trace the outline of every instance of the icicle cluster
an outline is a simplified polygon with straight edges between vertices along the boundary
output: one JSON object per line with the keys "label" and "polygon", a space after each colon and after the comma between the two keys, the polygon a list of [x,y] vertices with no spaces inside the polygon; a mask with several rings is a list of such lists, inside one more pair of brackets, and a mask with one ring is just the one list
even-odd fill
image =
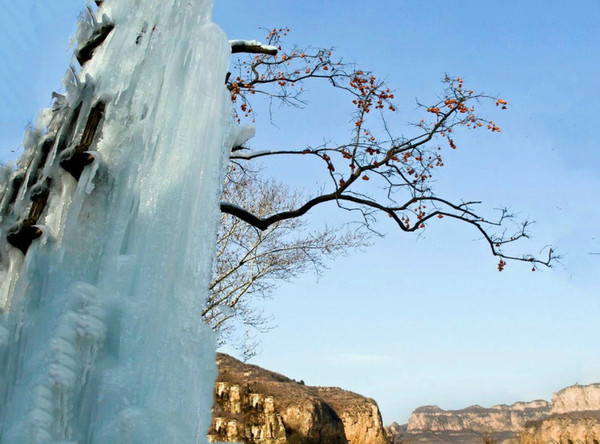
{"label": "icicle cluster", "polygon": [[76,442],[81,443],[203,443],[210,420],[215,369],[215,339],[201,320],[214,254],[213,247],[218,217],[218,196],[226,154],[239,137],[232,123],[229,96],[224,84],[231,48],[223,32],[211,22],[212,0],[104,0],[96,11],[90,3],[78,31],[75,56],[83,68],[69,69],[64,79],[66,95],[55,95],[54,109],[42,111],[35,125],[25,136],[25,150],[15,173],[5,166],[0,172],[0,303],[4,312],[0,324],[0,359],[3,364],[0,382],[0,443]]}

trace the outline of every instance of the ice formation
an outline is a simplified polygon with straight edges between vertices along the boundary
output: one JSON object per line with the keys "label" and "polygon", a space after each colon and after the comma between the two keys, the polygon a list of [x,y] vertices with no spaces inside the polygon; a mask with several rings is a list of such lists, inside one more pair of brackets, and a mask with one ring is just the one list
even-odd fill
{"label": "ice formation", "polygon": [[0,302],[4,312],[0,321],[0,442],[8,444],[61,442],[78,443],[197,443],[206,441],[215,373],[215,339],[200,319],[213,261],[219,191],[225,159],[232,144],[246,138],[232,124],[229,96],[224,84],[231,51],[226,35],[211,21],[212,0],[97,0],[98,10],[90,3],[78,29],[76,57],[83,66],[79,72],[71,68],[65,77],[66,95],[55,95],[54,109],[42,111],[34,128],[25,135],[25,151],[15,173],[5,166],[0,173]]}

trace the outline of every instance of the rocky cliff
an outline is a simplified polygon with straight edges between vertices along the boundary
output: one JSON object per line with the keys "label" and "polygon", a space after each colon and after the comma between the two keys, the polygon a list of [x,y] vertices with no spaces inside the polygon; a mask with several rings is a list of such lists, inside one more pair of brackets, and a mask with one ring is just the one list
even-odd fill
{"label": "rocky cliff", "polygon": [[559,414],[572,412],[591,411],[600,411],[600,384],[582,385],[575,384],[575,385],[565,388],[555,393],[552,399],[552,414]]}
{"label": "rocky cliff", "polygon": [[412,414],[407,425],[392,424],[387,430],[390,440],[395,444],[405,443],[450,444],[480,444],[484,442],[511,444],[600,444],[600,383],[583,386],[577,384],[561,390],[554,394],[551,404],[545,401],[519,402],[510,406],[500,405],[489,408],[484,408],[476,405],[462,410],[446,411],[436,406],[427,406],[416,409]]}
{"label": "rocky cliff", "polygon": [[499,405],[487,408],[476,405],[460,410],[453,410],[445,411],[436,406],[429,406],[418,408],[411,414],[407,428],[407,432],[441,432],[445,431],[454,432],[471,432],[486,433],[491,431],[496,432],[515,432],[521,429],[527,421],[537,420],[547,416],[550,411],[550,404],[546,401],[539,400],[530,402],[519,402],[509,406],[505,405]]}
{"label": "rocky cliff", "polygon": [[219,372],[215,386],[215,398],[213,408],[213,420],[208,437],[210,442],[234,442],[276,444],[282,443],[301,444],[387,444],[379,411],[375,401],[338,388],[310,387],[279,374],[237,360],[225,354],[217,354],[217,361]]}
{"label": "rocky cliff", "polygon": [[315,393],[329,405],[339,417],[342,421],[345,434],[349,443],[383,443],[387,442],[384,436],[384,430],[378,406],[374,400],[365,398],[352,392],[330,387],[311,387],[312,392]]}
{"label": "rocky cliff", "polygon": [[600,412],[589,412],[583,412],[565,413],[552,416],[543,420],[528,423],[520,435],[519,439],[513,441],[510,443],[521,444],[571,444],[575,443],[580,444],[598,444],[600,441]]}
{"label": "rocky cliff", "polygon": [[576,384],[559,391],[554,394],[552,401],[551,415],[544,419],[528,423],[521,432],[519,439],[513,442],[520,444],[571,444],[575,443],[588,444],[598,444],[600,440],[600,384],[593,384],[584,386]]}

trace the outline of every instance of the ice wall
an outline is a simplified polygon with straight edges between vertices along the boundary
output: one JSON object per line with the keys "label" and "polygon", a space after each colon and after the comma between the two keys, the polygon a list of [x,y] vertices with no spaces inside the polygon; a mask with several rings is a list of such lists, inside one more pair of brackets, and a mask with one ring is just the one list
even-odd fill
{"label": "ice wall", "polygon": [[[32,229],[41,234],[24,253],[4,241],[0,269],[2,304],[5,310],[0,327],[0,442],[9,444],[58,442],[87,443],[204,443],[209,422],[215,367],[215,340],[200,318],[211,272],[218,211],[217,199],[226,154],[237,135],[231,123],[230,100],[224,84],[231,49],[223,32],[211,22],[212,0],[104,0],[96,13],[92,4],[78,31],[79,49],[105,25],[113,28],[79,72],[72,70],[65,76],[66,97],[58,97],[53,110],[43,110],[34,129],[27,134],[19,171],[9,178],[6,170],[0,171],[0,228],[23,225],[23,215],[33,214],[40,196],[45,196],[43,210]],[[77,154],[88,160],[77,179],[63,167]],[[22,182],[12,181],[20,173]]]}

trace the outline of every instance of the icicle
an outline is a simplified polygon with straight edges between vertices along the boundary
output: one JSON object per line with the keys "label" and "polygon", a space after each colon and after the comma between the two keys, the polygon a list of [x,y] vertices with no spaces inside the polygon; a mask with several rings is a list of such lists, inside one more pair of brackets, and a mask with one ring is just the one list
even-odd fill
{"label": "icicle", "polygon": [[64,77],[62,83],[66,91],[66,98],[72,106],[74,100],[78,95],[81,85],[78,74],[72,64],[66,72]]}
{"label": "icicle", "polygon": [[[40,235],[22,252],[11,246],[0,264],[0,303],[9,311],[0,321],[0,358],[4,364],[0,378],[0,401],[11,408],[0,409],[0,443],[76,442],[80,444],[189,443],[205,442],[211,414],[213,383],[216,374],[214,334],[201,321],[212,265],[218,213],[218,198],[224,163],[234,143],[243,143],[253,135],[253,128],[233,128],[230,98],[223,81],[228,68],[231,46],[222,31],[210,21],[212,0],[107,0],[101,3],[98,22],[90,8],[77,33],[82,64],[79,74],[72,66],[64,77],[66,96],[57,95],[54,110],[41,113],[34,130],[27,135],[27,155],[21,162],[19,196],[3,197],[6,218],[0,221],[2,231],[19,221]],[[98,29],[111,26],[110,33],[86,46]],[[76,170],[64,162],[75,156],[86,159]],[[4,171],[0,187],[9,190],[9,172]]]}

